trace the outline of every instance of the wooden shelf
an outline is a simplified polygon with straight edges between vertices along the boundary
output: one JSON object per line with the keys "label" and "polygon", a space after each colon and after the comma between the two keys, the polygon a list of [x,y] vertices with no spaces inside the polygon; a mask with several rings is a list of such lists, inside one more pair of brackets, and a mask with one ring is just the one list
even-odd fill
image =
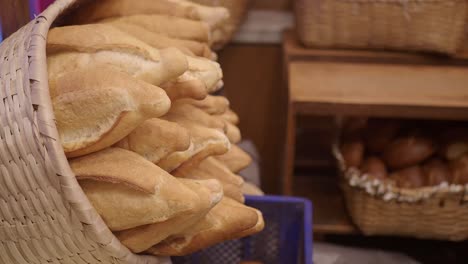
{"label": "wooden shelf", "polygon": [[352,234],[359,233],[351,222],[346,210],[341,192],[338,187],[337,180],[335,177],[330,177],[327,175],[321,176],[314,175],[309,176],[295,175],[294,195],[305,197],[311,200],[313,204],[313,232],[319,234]]}
{"label": "wooden shelf", "polygon": [[468,67],[451,66],[407,65],[364,63],[330,62],[324,61],[309,61],[307,62],[290,62],[288,66],[289,72],[289,79],[290,99],[297,113],[324,115],[356,115],[386,117],[448,119],[468,119]]}

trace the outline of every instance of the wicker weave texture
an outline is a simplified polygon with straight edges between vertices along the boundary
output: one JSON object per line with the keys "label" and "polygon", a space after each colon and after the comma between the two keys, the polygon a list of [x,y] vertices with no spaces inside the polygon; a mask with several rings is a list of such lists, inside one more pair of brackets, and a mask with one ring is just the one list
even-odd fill
{"label": "wicker weave texture", "polygon": [[76,1],[70,0],[58,0],[39,16],[0,44],[0,92],[2,100],[0,104],[0,263],[8,264],[43,263],[170,263],[169,258],[159,259],[155,257],[134,255],[120,243],[107,227],[87,199],[77,182],[69,166],[58,138],[51,101],[49,96],[46,63],[46,39],[49,28],[56,17]]}
{"label": "wicker weave texture", "polygon": [[468,238],[468,203],[463,201],[463,193],[439,193],[417,203],[413,203],[399,202],[395,200],[387,201],[370,195],[363,190],[350,186],[347,182],[343,182],[342,186],[348,210],[354,222],[365,235],[386,235],[407,236],[426,239],[434,239],[460,241]]}
{"label": "wicker weave texture", "polygon": [[454,54],[462,44],[467,14],[467,0],[296,0],[295,5],[298,35],[304,45],[312,47],[345,48],[363,48],[437,52],[449,54]]}

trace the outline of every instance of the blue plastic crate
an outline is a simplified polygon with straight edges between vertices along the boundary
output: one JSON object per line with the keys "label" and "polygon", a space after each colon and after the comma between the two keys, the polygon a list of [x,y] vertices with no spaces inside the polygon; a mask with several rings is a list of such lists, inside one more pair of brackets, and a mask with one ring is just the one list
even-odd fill
{"label": "blue plastic crate", "polygon": [[252,207],[259,209],[263,214],[265,222],[265,229],[260,233],[250,237],[238,240],[228,241],[185,257],[173,257],[173,264],[238,264],[244,260],[258,261],[264,264],[312,264],[312,205],[309,200],[300,198],[281,196],[246,196],[246,204]]}

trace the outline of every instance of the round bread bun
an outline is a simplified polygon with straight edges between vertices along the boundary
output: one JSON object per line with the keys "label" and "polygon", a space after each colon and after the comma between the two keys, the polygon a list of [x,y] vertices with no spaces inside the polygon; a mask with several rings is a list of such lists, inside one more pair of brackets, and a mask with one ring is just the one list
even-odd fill
{"label": "round bread bun", "polygon": [[383,154],[383,158],[385,162],[390,168],[395,169],[399,169],[409,167],[417,164],[425,160],[431,156],[435,151],[434,143],[430,140],[422,137],[403,137],[393,140],[385,149]]}
{"label": "round bread bun", "polygon": [[455,160],[450,163],[450,167],[452,174],[452,183],[457,184],[468,184],[468,154],[466,154]]}
{"label": "round bread bun", "polygon": [[394,180],[395,181],[397,186],[401,188],[418,188],[422,187],[426,185],[425,181],[425,177],[423,171],[420,166],[413,166],[400,170],[399,170],[390,174],[390,178]]}
{"label": "round bread bun", "polygon": [[361,166],[361,171],[370,175],[370,177],[381,180],[383,180],[388,176],[387,171],[385,163],[379,158],[374,156],[372,156],[365,159]]}
{"label": "round bread bun", "polygon": [[446,163],[439,159],[431,159],[431,160],[424,164],[422,167],[423,172],[425,176],[427,185],[432,186],[438,185],[444,182],[450,182],[451,180],[451,172],[448,165]]}
{"label": "round bread bun", "polygon": [[347,167],[354,167],[358,168],[362,162],[364,154],[364,146],[362,142],[363,141],[356,140],[354,141],[350,141],[343,143],[340,149],[344,160]]}
{"label": "round bread bun", "polygon": [[385,150],[385,149],[396,136],[400,129],[400,125],[398,122],[390,120],[372,120],[369,124],[365,134],[365,138],[366,148],[372,153],[379,153]]}

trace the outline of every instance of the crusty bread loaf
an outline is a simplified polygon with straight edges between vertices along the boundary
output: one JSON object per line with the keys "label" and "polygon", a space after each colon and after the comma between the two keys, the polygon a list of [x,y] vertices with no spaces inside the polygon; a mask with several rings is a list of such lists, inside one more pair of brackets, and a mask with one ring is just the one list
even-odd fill
{"label": "crusty bread loaf", "polygon": [[143,42],[109,25],[103,24],[89,24],[91,25],[68,26],[52,28],[48,33],[47,42],[47,51],[48,55],[60,52],[74,51],[81,52],[95,52],[104,50],[121,51],[127,53],[135,54],[151,60],[158,61],[160,60],[160,55],[158,50]]}
{"label": "crusty bread loaf", "polygon": [[134,130],[126,137],[114,146],[122,148],[138,153],[146,159],[156,164],[163,158],[172,153],[175,152],[188,150],[190,146],[190,135],[188,130],[176,123],[157,118],[153,118],[148,120]]}
{"label": "crusty bread loaf", "polygon": [[180,99],[189,98],[200,100],[204,99],[208,94],[208,90],[207,92],[206,85],[201,80],[193,78],[188,78],[184,81],[182,77],[177,79],[166,83],[162,86],[168,95],[172,102]]}
{"label": "crusty bread loaf", "polygon": [[260,188],[249,182],[245,182],[241,189],[242,193],[245,195],[262,196],[264,195],[264,193]]}
{"label": "crusty bread loaf", "polygon": [[162,34],[153,32],[148,30],[141,26],[123,21],[118,20],[110,23],[109,24],[130,35],[150,45],[155,48],[161,49],[171,47],[177,48],[183,52],[187,55],[205,57],[213,60],[213,53],[207,44],[195,41],[189,40],[180,39],[172,38]]}
{"label": "crusty bread loaf", "polygon": [[172,235],[180,233],[201,220],[208,212],[212,208],[222,199],[223,193],[221,184],[216,180],[200,180],[178,179],[180,182],[193,191],[196,192],[199,197],[199,202],[197,206],[191,210],[163,222],[141,226],[116,233],[117,238],[127,247],[132,251],[138,254]]}
{"label": "crusty bread loaf", "polygon": [[90,1],[80,6],[70,15],[69,22],[83,24],[98,21],[107,18],[133,15],[138,14],[161,14],[185,18],[193,20],[197,20],[205,22],[211,26],[215,27],[229,18],[229,13],[226,8],[218,7],[211,7],[199,5],[186,0],[140,0],[136,1],[132,0],[101,0],[99,1]]}
{"label": "crusty bread loaf", "polygon": [[221,81],[223,74],[220,65],[216,62],[204,58],[187,56],[188,66],[188,70],[183,74],[173,81],[166,83],[161,87],[168,91],[174,91],[177,96],[170,96],[175,100],[180,99],[184,96],[198,100],[204,99],[208,93],[215,91],[219,82]]}
{"label": "crusty bread loaf", "polygon": [[161,34],[172,38],[196,41],[203,43],[210,43],[211,41],[210,28],[206,23],[173,16],[163,15],[130,15],[132,16],[127,16],[108,19],[100,22],[102,23],[111,25],[114,23],[126,23],[140,26],[151,32]]}
{"label": "crusty bread loaf", "polygon": [[[200,200],[196,192],[187,187],[175,178],[166,172],[137,154],[129,151],[117,148],[111,148],[107,150],[69,161],[78,179],[83,178],[87,180],[80,180],[80,184],[91,203],[112,231],[117,231],[127,229],[142,225],[165,221],[179,215],[189,212],[198,206]],[[152,193],[144,192],[139,190],[153,187]],[[108,171],[98,171],[100,166]],[[132,188],[136,185],[140,188]]]}
{"label": "crusty bread loaf", "polygon": [[110,146],[121,140],[146,120],[164,115],[170,109],[170,101],[164,90],[134,78],[124,73],[111,68],[97,66],[80,71],[76,71],[65,74],[54,81],[55,91],[56,96],[52,99],[57,125],[62,145],[68,157],[76,157],[97,151]]}
{"label": "crusty bread loaf", "polygon": [[215,157],[216,159],[222,163],[231,171],[235,173],[237,173],[251,164],[252,160],[252,159],[249,154],[233,143],[230,150],[226,153],[222,155],[216,156]]}
{"label": "crusty bread loaf", "polygon": [[97,64],[104,64],[114,67],[131,75],[137,78],[158,86],[162,84],[177,78],[187,71],[189,65],[186,56],[176,48],[170,48],[158,50],[135,38],[107,25],[96,24],[92,25],[61,27],[55,28],[50,31],[48,39],[48,65],[49,79],[53,80],[70,71],[85,69]]}
{"label": "crusty bread loaf", "polygon": [[242,139],[240,129],[236,126],[228,122],[226,122],[226,135],[230,141],[231,143],[235,144],[239,143]]}
{"label": "crusty bread loaf", "polygon": [[199,162],[212,155],[220,155],[226,153],[230,148],[230,143],[228,139],[224,134],[224,133],[216,129],[206,127],[190,120],[174,118],[167,118],[167,114],[163,118],[173,122],[176,122],[186,128],[190,133],[194,147],[193,150],[189,151],[187,155],[181,155],[181,153],[173,153],[161,160],[158,164],[160,167],[168,171],[172,171],[180,166],[187,167],[197,166]]}
{"label": "crusty bread loaf", "polygon": [[186,120],[195,122],[203,126],[216,129],[225,132],[227,123],[212,116],[206,113],[198,108],[186,103],[182,100],[177,100],[179,101],[173,102],[170,111],[163,118],[175,122]]}
{"label": "crusty bread loaf", "polygon": [[229,197],[239,202],[243,203],[245,199],[242,193],[241,189],[245,181],[239,176],[233,173],[225,166],[220,162],[213,157],[209,157],[199,163],[198,166],[186,167],[179,168],[172,173],[174,176],[183,178],[196,179],[216,179],[220,181],[223,185],[224,192],[225,196]]}
{"label": "crusty bread loaf", "polygon": [[208,95],[205,99],[201,100],[187,99],[183,99],[181,100],[185,103],[190,104],[202,110],[211,115],[220,115],[226,112],[229,108],[229,102],[227,98],[223,96],[218,96]]}
{"label": "crusty bread loaf", "polygon": [[239,117],[235,112],[230,109],[227,110],[227,111],[222,114],[218,115],[214,115],[234,125],[238,125],[239,123]]}
{"label": "crusty bread loaf", "polygon": [[235,239],[257,233],[263,229],[264,223],[262,215],[258,210],[244,205],[225,197],[221,202],[217,205],[205,216],[203,220],[179,235],[176,235],[150,248],[147,252],[154,255],[171,256],[180,256],[190,254],[196,251],[210,246],[223,241]]}

